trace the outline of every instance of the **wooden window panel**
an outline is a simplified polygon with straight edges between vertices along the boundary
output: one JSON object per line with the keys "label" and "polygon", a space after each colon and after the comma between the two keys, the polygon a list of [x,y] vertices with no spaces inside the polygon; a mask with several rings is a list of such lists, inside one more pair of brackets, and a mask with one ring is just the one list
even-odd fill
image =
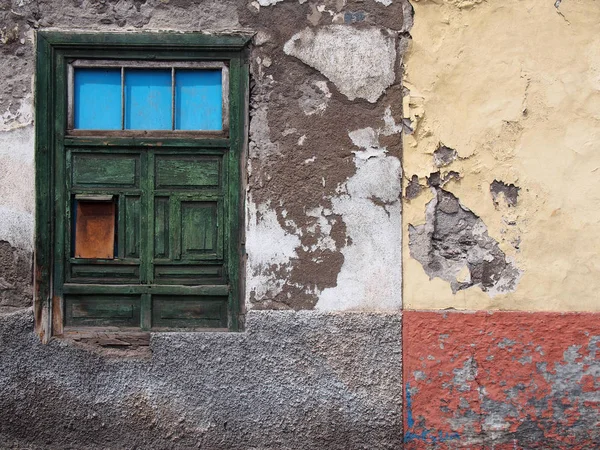
{"label": "wooden window panel", "polygon": [[[80,327],[106,327],[122,329],[161,330],[240,329],[240,269],[244,249],[240,241],[241,210],[241,165],[247,109],[248,67],[246,48],[252,36],[209,36],[196,33],[63,33],[42,31],[37,35],[36,96],[36,289],[34,303],[37,331],[44,342]],[[170,71],[170,102],[160,108],[172,114],[164,130],[126,128],[126,114],[125,75],[149,69]],[[120,86],[120,95],[101,96],[87,95],[85,79],[75,80],[77,71],[88,75],[117,68],[111,85]],[[75,118],[85,103],[111,101],[110,127],[95,116]],[[210,107],[216,112],[203,112],[213,120],[206,124],[190,113]],[[215,80],[196,79],[197,71],[214,76]],[[105,86],[104,80],[91,79],[89,83]],[[100,107],[85,112],[97,114]],[[221,75],[219,96],[218,71]]]}

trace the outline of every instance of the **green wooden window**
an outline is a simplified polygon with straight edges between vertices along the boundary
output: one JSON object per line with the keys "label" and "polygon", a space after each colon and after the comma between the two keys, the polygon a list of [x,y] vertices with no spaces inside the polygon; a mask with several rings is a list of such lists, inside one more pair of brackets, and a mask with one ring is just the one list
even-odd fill
{"label": "green wooden window", "polygon": [[248,77],[245,50],[247,36],[208,36],[200,34],[75,34],[39,32],[37,43],[36,130],[36,328],[43,338],[83,329],[156,330],[239,329],[241,241],[241,171]]}

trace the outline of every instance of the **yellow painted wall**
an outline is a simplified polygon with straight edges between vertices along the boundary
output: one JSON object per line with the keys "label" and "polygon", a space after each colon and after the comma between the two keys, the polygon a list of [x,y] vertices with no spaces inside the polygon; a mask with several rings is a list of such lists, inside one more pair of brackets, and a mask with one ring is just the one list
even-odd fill
{"label": "yellow painted wall", "polygon": [[[411,91],[405,101],[404,116],[412,119],[415,133],[405,136],[404,155],[405,184],[415,173],[425,185],[425,176],[437,170],[432,155],[440,142],[458,152],[459,158],[441,171],[458,171],[462,177],[443,186],[485,222],[489,232],[509,258],[513,258],[523,275],[514,292],[491,297],[477,286],[452,294],[449,283],[438,278],[430,280],[420,263],[411,257],[408,244],[408,224],[419,225],[425,222],[425,204],[433,198],[428,189],[404,204],[404,306],[409,309],[479,309],[600,311],[600,2],[592,0],[563,0],[557,10],[553,0],[491,0],[487,1],[438,0],[434,1],[413,1],[415,16],[411,46],[405,60],[405,84]],[[509,208],[503,201],[495,208],[489,187],[494,179],[520,186],[518,205]]]}

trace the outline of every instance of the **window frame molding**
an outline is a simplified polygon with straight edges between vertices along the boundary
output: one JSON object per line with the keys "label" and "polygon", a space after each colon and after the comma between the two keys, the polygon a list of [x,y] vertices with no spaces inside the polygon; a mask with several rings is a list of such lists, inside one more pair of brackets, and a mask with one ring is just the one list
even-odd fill
{"label": "window frame molding", "polygon": [[[54,243],[57,238],[63,239],[55,229],[56,216],[61,212],[55,205],[55,188],[65,174],[56,173],[56,152],[73,139],[91,146],[131,143],[142,147],[160,145],[178,148],[192,142],[208,147],[230,147],[226,160],[230,177],[228,225],[226,232],[227,250],[229,331],[241,330],[242,265],[244,258],[243,231],[243,212],[244,204],[242,170],[247,144],[249,75],[247,47],[253,36],[244,34],[210,35],[199,33],[149,32],[133,33],[76,33],[53,31],[40,31],[36,33],[35,125],[35,191],[36,195],[34,273],[34,309],[35,331],[45,344],[55,335],[61,335],[63,326],[62,293],[55,291],[54,275],[56,265],[63,263],[55,258]],[[97,60],[197,62],[227,61],[229,66],[229,121],[228,133],[172,131],[166,136],[164,132],[121,132],[115,136],[107,136],[106,132],[85,133],[85,137],[70,135],[68,128],[68,84],[68,61],[96,59]],[[59,91],[65,97],[59,102]],[[204,291],[214,286],[203,286]]]}

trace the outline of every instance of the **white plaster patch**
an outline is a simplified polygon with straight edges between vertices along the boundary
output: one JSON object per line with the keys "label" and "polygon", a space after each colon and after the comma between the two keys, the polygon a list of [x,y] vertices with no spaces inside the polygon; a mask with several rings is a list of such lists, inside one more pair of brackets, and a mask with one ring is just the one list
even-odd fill
{"label": "white plaster patch", "polygon": [[375,0],[375,1],[384,5],[384,6],[388,6],[392,4],[394,2],[391,0]]}
{"label": "white plaster patch", "polygon": [[34,186],[34,131],[33,126],[28,126],[0,133],[0,209],[0,239],[10,242],[12,246],[31,250],[32,218],[35,207]]}
{"label": "white plaster patch", "polygon": [[349,135],[354,144],[364,150],[354,151],[357,172],[336,190],[341,194],[332,199],[332,213],[342,216],[351,244],[343,248],[344,262],[338,276],[336,286],[322,291],[315,309],[326,310],[397,310],[401,308],[401,238],[401,166],[398,158],[386,155],[387,149],[379,147],[378,131],[368,128],[352,131]]}
{"label": "white plaster patch", "polygon": [[304,249],[313,252],[319,250],[325,250],[336,251],[336,244],[333,238],[330,236],[333,224],[330,221],[326,216],[327,212],[331,215],[331,211],[324,210],[323,207],[317,207],[306,212],[306,215],[318,219],[315,223],[307,228],[307,232],[316,236],[317,238],[317,243],[309,247],[305,246]]}
{"label": "white plaster patch", "polygon": [[9,110],[5,111],[0,117],[0,131],[7,131],[25,126],[31,124],[33,120],[33,98],[31,94],[29,94],[20,100],[20,103],[16,113],[13,113]]}
{"label": "white plaster patch", "polygon": [[368,126],[367,128],[356,130],[349,133],[349,136],[355,146],[366,149],[379,147],[378,135],[374,129]]}
{"label": "white plaster patch", "polygon": [[271,6],[281,2],[285,0],[257,0],[260,6],[266,7],[267,6]]}
{"label": "white plaster patch", "polygon": [[34,127],[30,124],[29,126],[18,128],[4,132],[0,132],[0,156],[5,155],[10,158],[28,163],[33,163],[34,155]]}
{"label": "white plaster patch", "polygon": [[4,206],[0,206],[0,240],[8,242],[11,246],[32,252],[33,250],[33,229],[34,221],[33,214],[12,209]]}
{"label": "white plaster patch", "polygon": [[399,133],[402,131],[402,126],[396,124],[394,117],[392,115],[391,108],[389,105],[385,110],[383,119],[385,125],[381,133],[387,136]]}
{"label": "white plaster patch", "polygon": [[298,101],[300,107],[306,116],[317,114],[322,114],[326,109],[332,95],[327,85],[327,81],[311,81],[303,84],[300,88],[303,94],[301,98]]}
{"label": "white plaster patch", "polygon": [[289,233],[282,228],[278,221],[276,213],[268,204],[256,205],[248,198],[246,238],[246,250],[248,255],[246,280],[247,292],[246,304],[248,309],[253,308],[249,298],[259,299],[268,299],[272,298],[281,292],[286,281],[281,275],[281,270],[291,270],[291,260],[297,258],[296,249],[301,245],[299,237]]}
{"label": "white plaster patch", "polygon": [[[401,206],[399,201],[401,172],[399,159],[387,156],[356,163],[359,167],[357,173],[346,182],[347,194],[332,199],[332,212],[341,215],[352,243],[341,250],[344,257],[344,262],[337,279],[337,286],[322,290],[315,309],[324,310],[397,310],[401,308]],[[379,205],[372,201],[375,196],[385,205]]]}
{"label": "white plaster patch", "polygon": [[373,104],[395,80],[396,42],[395,34],[390,30],[374,27],[363,28],[359,29],[342,25],[330,25],[315,30],[308,27],[293,36],[284,46],[284,52],[299,59],[308,65],[315,68],[335,84],[339,90],[351,100],[362,97]]}

